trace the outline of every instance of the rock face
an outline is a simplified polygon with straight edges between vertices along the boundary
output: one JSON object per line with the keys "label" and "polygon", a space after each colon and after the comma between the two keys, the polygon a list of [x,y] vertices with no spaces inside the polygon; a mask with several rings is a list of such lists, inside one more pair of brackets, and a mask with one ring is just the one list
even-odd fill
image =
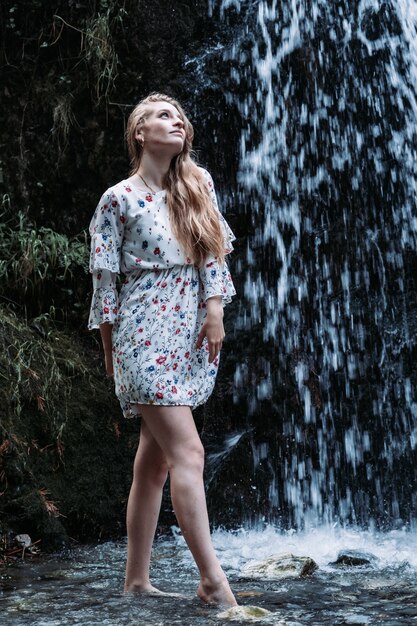
{"label": "rock face", "polygon": [[318,569],[318,565],[310,557],[296,556],[287,552],[286,554],[272,556],[265,560],[249,564],[242,572],[244,577],[254,579],[280,580],[286,578],[297,578],[311,575]]}
{"label": "rock face", "polygon": [[332,565],[343,566],[359,566],[374,565],[378,559],[374,554],[368,553],[356,550],[344,550],[339,552],[337,559]]}

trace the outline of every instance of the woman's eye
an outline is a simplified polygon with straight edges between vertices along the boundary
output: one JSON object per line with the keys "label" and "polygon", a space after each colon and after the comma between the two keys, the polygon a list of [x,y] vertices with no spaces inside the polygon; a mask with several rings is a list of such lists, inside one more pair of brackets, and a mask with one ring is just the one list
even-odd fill
{"label": "woman's eye", "polygon": [[168,117],[168,113],[166,112],[162,112],[160,115],[160,117],[164,116]]}

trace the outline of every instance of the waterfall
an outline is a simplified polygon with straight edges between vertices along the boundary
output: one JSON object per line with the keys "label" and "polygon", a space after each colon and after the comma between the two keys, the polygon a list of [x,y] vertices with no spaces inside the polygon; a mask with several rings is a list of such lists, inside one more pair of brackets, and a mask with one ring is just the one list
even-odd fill
{"label": "waterfall", "polygon": [[[246,347],[236,349],[235,400],[256,427],[253,442],[254,475],[262,518],[300,527],[325,521],[395,526],[409,523],[417,511],[417,399],[416,395],[417,315],[417,2],[413,0],[339,0],[210,0],[209,13],[219,23],[218,41],[211,52],[222,69],[222,99],[238,118],[235,149],[238,156],[236,189],[224,194],[224,203],[239,215],[246,228],[234,269],[239,281],[241,301],[236,322],[235,343]],[[199,67],[203,75],[208,53]]]}

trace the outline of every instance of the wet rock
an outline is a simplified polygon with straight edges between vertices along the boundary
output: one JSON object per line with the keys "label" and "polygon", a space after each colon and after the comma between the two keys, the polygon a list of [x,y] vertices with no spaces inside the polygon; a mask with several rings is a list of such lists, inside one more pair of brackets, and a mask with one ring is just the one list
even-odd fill
{"label": "wet rock", "polygon": [[242,572],[243,576],[247,578],[275,580],[280,580],[286,578],[297,578],[311,575],[319,566],[309,557],[298,556],[288,553],[286,554],[276,555],[272,556],[265,560],[252,563],[245,567]]}
{"label": "wet rock", "polygon": [[373,554],[360,551],[356,550],[344,550],[339,552],[336,561],[331,563],[331,565],[342,566],[350,566],[357,567],[355,566],[374,565],[379,559]]}
{"label": "wet rock", "polygon": [[23,548],[27,548],[31,546],[32,545],[32,541],[29,535],[24,533],[20,534],[17,534],[15,538],[15,542]]}
{"label": "wet rock", "polygon": [[[270,618],[274,613],[262,608],[254,606],[234,606],[216,615],[216,618],[234,621],[239,621],[244,620],[247,622],[254,622],[265,621],[265,618]],[[285,626],[285,622],[278,622],[279,626]]]}
{"label": "wet rock", "polygon": [[35,554],[39,552],[39,548],[33,544],[30,536],[26,533],[22,533],[15,536],[14,540],[16,544],[18,544],[22,549],[22,559],[24,559],[25,554],[25,550],[29,550],[31,554]]}

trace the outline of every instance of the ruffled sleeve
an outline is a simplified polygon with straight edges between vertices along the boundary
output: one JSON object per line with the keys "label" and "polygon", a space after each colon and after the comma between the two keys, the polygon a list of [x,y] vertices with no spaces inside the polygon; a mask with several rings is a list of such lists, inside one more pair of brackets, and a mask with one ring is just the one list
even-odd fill
{"label": "ruffled sleeve", "polygon": [[[203,267],[199,269],[200,278],[203,286],[205,300],[215,296],[221,296],[223,305],[231,302],[232,298],[236,293],[228,266],[226,261],[221,265],[214,256],[210,255],[207,258]],[[217,199],[212,178],[208,171],[203,170],[204,175],[215,207],[218,211],[220,225],[223,235],[225,255],[230,254],[233,250],[232,242],[235,240],[235,236],[219,210]]]}
{"label": "ruffled sleeve", "polygon": [[96,209],[89,228],[91,238],[90,271],[93,276],[93,294],[88,325],[89,330],[99,328],[100,324],[107,322],[113,323],[118,310],[118,295],[116,287],[116,276],[121,270],[121,253],[126,217],[124,210],[115,193],[109,188],[103,195]]}
{"label": "ruffled sleeve", "polygon": [[89,330],[99,328],[100,324],[108,322],[113,323],[118,310],[118,294],[116,288],[116,274],[107,270],[93,270],[93,293],[88,324]]}

